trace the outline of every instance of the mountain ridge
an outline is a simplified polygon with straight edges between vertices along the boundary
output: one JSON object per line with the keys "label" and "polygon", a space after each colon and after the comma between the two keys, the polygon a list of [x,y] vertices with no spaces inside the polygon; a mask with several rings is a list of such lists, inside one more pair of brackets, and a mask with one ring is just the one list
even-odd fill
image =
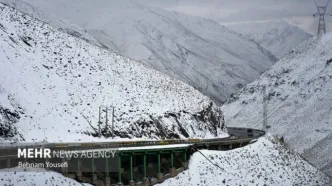
{"label": "mountain ridge", "polygon": [[268,100],[267,107],[268,117],[267,121],[271,128],[271,133],[281,136],[290,147],[300,153],[311,163],[322,170],[327,174],[331,176],[331,168],[328,162],[332,161],[328,154],[332,151],[332,147],[328,144],[323,151],[320,144],[327,144],[332,130],[330,121],[331,117],[332,109],[330,105],[332,99],[329,93],[331,90],[330,82],[332,79],[332,66],[328,61],[332,58],[331,54],[332,42],[332,33],[330,32],[321,38],[314,37],[303,43],[294,49],[266,72],[258,79],[231,96],[225,105],[221,106],[224,112],[227,125],[247,127],[262,128],[263,106],[263,88],[267,86],[267,96]]}
{"label": "mountain ridge", "polygon": [[247,23],[224,25],[228,28],[237,32],[241,34],[245,37],[253,40],[257,42],[265,48],[273,53],[276,57],[281,58],[294,48],[304,41],[313,36],[307,33],[298,27],[281,20],[273,20],[275,21],[270,21],[258,23]]}
{"label": "mountain ridge", "polygon": [[[58,19],[62,19],[80,26],[90,34],[92,38],[97,38],[102,45],[113,51],[140,62],[180,80],[194,87],[218,103],[224,102],[229,95],[244,85],[252,81],[278,60],[269,52],[256,43],[248,40],[222,26],[217,22],[201,18],[168,11],[144,5],[137,2],[125,0],[103,1],[98,4],[94,4],[89,1],[43,1],[35,0],[31,1],[15,0],[16,4],[23,1],[49,14]],[[13,0],[2,0],[12,5]],[[50,7],[58,7],[58,9],[54,9]],[[61,25],[54,25],[61,28]]]}
{"label": "mountain ridge", "polygon": [[[2,66],[0,76],[0,124],[2,140],[11,141],[88,141],[109,140],[104,137],[110,136],[111,131],[105,123],[105,114],[102,114],[101,132],[102,138],[98,139],[98,110],[100,106],[115,106],[115,135],[123,140],[139,138],[148,139],[200,137],[205,138],[216,137],[217,127],[219,123],[216,107],[213,101],[185,83],[132,60],[110,52],[72,36],[4,5],[0,3],[1,14],[0,23],[1,27],[0,32],[0,61]],[[217,132],[222,136],[227,136],[226,132]]]}

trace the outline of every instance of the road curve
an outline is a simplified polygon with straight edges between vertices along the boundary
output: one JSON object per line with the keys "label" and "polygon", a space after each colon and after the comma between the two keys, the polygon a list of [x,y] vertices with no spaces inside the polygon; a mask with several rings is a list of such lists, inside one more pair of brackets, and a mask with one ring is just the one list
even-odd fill
{"label": "road curve", "polygon": [[3,152],[3,150],[15,150],[18,148],[41,148],[62,149],[66,149],[68,150],[73,149],[77,150],[82,149],[110,148],[131,147],[150,146],[161,145],[186,144],[199,145],[213,143],[224,144],[247,143],[260,137],[265,135],[265,132],[261,130],[245,128],[241,128],[229,127],[228,132],[230,136],[225,138],[200,139],[196,138],[182,139],[158,140],[149,140],[127,141],[103,142],[86,142],[76,143],[78,142],[72,143],[30,143],[4,144],[0,145],[0,152]]}

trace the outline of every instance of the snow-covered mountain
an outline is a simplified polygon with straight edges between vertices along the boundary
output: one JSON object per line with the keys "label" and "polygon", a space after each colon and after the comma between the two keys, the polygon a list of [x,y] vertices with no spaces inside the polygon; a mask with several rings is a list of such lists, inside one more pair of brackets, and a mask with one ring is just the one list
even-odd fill
{"label": "snow-covered mountain", "polygon": [[[126,138],[160,138],[213,137],[219,120],[215,107],[212,101],[193,88],[186,84],[132,60],[100,48],[63,32],[0,3],[0,118],[0,135],[2,139],[11,140],[42,141],[63,141],[94,140],[98,132],[98,122],[99,106],[115,106],[115,136]],[[101,128],[103,135],[110,135],[110,124],[105,127],[105,114],[102,114],[102,121]]]}
{"label": "snow-covered mountain", "polygon": [[294,48],[304,41],[308,39],[313,36],[304,31],[298,27],[290,24],[284,21],[275,20],[273,21],[254,23],[247,23],[235,24],[227,25],[227,28],[231,29],[243,35],[248,38],[258,42],[262,46],[272,52],[276,57],[281,58],[289,52]]}
{"label": "snow-covered mountain", "polygon": [[215,164],[215,166],[199,153],[197,152],[192,155],[189,164],[189,169],[175,177],[167,180],[158,186],[193,186],[191,185],[200,186],[212,185],[215,186],[222,186],[226,185],[233,186],[243,185],[248,186],[266,185],[273,186],[289,186],[293,185],[310,186],[326,186],[330,185],[330,180],[328,177],[304,160],[297,154],[286,149],[272,138],[272,141],[264,137],[259,139],[256,143],[242,148],[229,151],[215,151],[201,150],[202,153]]}
{"label": "snow-covered mountain", "polygon": [[[137,1],[125,0],[101,0],[97,3],[89,0],[17,0],[0,0],[25,12],[24,6],[32,6],[36,10],[40,10],[57,18],[80,26],[101,43],[110,50],[141,62],[171,76],[181,80],[197,89],[219,103],[224,101],[232,93],[258,77],[263,72],[273,65],[277,59],[269,52],[256,43],[248,40],[222,26],[216,22],[197,17],[189,16],[143,5]],[[37,17],[42,14],[35,14],[31,11],[27,12]],[[50,24],[60,28],[60,24],[54,24],[50,20]]]}
{"label": "snow-covered mountain", "polygon": [[286,143],[293,149],[300,153],[313,164],[330,175],[332,175],[332,145],[331,141],[332,133],[332,50],[332,34],[331,32],[320,38],[313,38],[301,44],[282,59],[269,70],[264,73],[259,79],[248,85],[232,96],[222,108],[224,110],[226,125],[233,126],[244,126],[249,127],[262,128],[263,104],[263,87],[267,85],[268,103],[267,108],[268,124],[272,126],[270,132],[284,137]]}

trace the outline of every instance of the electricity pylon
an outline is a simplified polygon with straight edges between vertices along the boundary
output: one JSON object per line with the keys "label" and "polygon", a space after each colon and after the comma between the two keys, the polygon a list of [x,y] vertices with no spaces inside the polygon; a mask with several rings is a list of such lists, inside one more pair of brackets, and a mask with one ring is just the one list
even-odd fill
{"label": "electricity pylon", "polygon": [[[114,106],[108,107],[110,106],[100,106],[99,109],[99,113],[98,130],[98,136],[100,139],[102,131],[101,130],[101,124],[104,123],[100,120],[102,120],[102,116],[100,116],[104,113],[102,112],[106,112],[106,121],[105,126],[106,132],[105,130],[106,136],[104,137],[108,137],[108,127],[109,129],[108,122],[108,112],[111,107],[112,111],[112,117],[111,134],[113,139],[114,137]],[[104,108],[105,110],[102,109]]]}
{"label": "electricity pylon", "polygon": [[330,14],[326,13],[327,8],[330,1],[331,0],[328,0],[327,4],[324,6],[319,6],[316,1],[317,0],[314,0],[315,4],[316,4],[317,10],[318,12],[312,16],[314,17],[319,16],[318,32],[317,34],[318,36],[322,34],[325,34],[326,32],[325,15],[328,15],[332,16],[332,14]]}

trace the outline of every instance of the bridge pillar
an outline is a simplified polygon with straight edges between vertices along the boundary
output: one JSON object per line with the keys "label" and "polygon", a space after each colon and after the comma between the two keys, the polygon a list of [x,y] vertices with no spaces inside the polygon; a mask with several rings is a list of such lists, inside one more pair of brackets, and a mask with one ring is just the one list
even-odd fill
{"label": "bridge pillar", "polygon": [[95,173],[95,167],[94,158],[92,157],[91,161],[91,165],[92,179],[92,183],[95,184],[96,184],[97,180],[97,175]]}
{"label": "bridge pillar", "polygon": [[143,179],[146,178],[147,178],[147,162],[146,153],[144,153],[143,158]]}
{"label": "bridge pillar", "polygon": [[131,153],[130,158],[130,183],[129,181],[130,185],[131,186],[134,184],[135,185],[133,174],[133,156]]}
{"label": "bridge pillar", "polygon": [[232,149],[232,144],[230,144],[229,147],[229,149]]}
{"label": "bridge pillar", "polygon": [[143,177],[143,182],[144,186],[150,186],[150,184],[149,179],[145,177],[144,179]]}
{"label": "bridge pillar", "polygon": [[163,174],[161,172],[161,151],[159,151],[158,154],[158,172],[157,176],[158,182],[164,181],[163,180]]}
{"label": "bridge pillar", "polygon": [[105,157],[105,184],[106,186],[110,186],[110,182],[109,171],[109,163],[108,158]]}
{"label": "bridge pillar", "polygon": [[76,174],[77,174],[76,177],[77,175],[77,180],[80,181],[82,180],[82,171],[80,170],[78,170]]}
{"label": "bridge pillar", "polygon": [[157,157],[158,155],[158,173],[161,173],[161,154],[159,151]]}
{"label": "bridge pillar", "polygon": [[159,183],[163,181],[163,173],[158,173],[157,175],[157,179]]}
{"label": "bridge pillar", "polygon": [[135,182],[132,180],[129,181],[129,186],[135,186]]}
{"label": "bridge pillar", "polygon": [[49,158],[45,158],[45,165],[45,169],[48,170],[51,168],[47,167],[47,164],[46,163],[51,161],[50,160]]}
{"label": "bridge pillar", "polygon": [[116,185],[123,185],[121,179],[121,153],[119,153],[118,158],[118,184]]}
{"label": "bridge pillar", "polygon": [[170,170],[169,168],[170,175],[171,177],[175,177],[176,175],[176,170],[174,166],[174,153],[175,152],[171,151],[171,159]]}
{"label": "bridge pillar", "polygon": [[94,162],[94,158],[92,156],[91,163],[91,169],[93,175],[95,171]]}
{"label": "bridge pillar", "polygon": [[182,167],[183,165],[184,170],[188,169],[188,163],[186,162],[182,162]]}
{"label": "bridge pillar", "polygon": [[175,152],[171,151],[171,166],[170,164],[171,168],[174,167],[174,153]]}
{"label": "bridge pillar", "polygon": [[111,182],[110,177],[106,177],[105,180],[105,186],[111,186]]}
{"label": "bridge pillar", "polygon": [[184,151],[183,156],[183,160],[182,165],[185,171],[187,168],[187,151]]}
{"label": "bridge pillar", "polygon": [[218,145],[218,150],[222,150],[222,149],[221,145]]}
{"label": "bridge pillar", "polygon": [[109,175],[109,165],[108,158],[105,158],[105,176],[108,177]]}
{"label": "bridge pillar", "polygon": [[9,159],[7,159],[6,163],[6,167],[9,168],[11,167],[11,162],[10,164],[11,160]]}
{"label": "bridge pillar", "polygon": [[242,147],[242,143],[241,144],[240,142],[239,147]]}
{"label": "bridge pillar", "polygon": [[92,176],[92,182],[93,184],[97,184],[97,174],[93,173]]}
{"label": "bridge pillar", "polygon": [[170,175],[171,177],[175,177],[176,175],[176,169],[177,168],[173,167],[169,169]]}
{"label": "bridge pillar", "polygon": [[76,171],[77,180],[80,181],[82,180],[82,176],[81,163],[79,158],[77,158],[77,173]]}
{"label": "bridge pillar", "polygon": [[[68,172],[68,167],[61,167],[61,170],[63,174],[67,174]],[[62,163],[65,163],[66,161],[66,159],[64,158],[62,158]],[[49,161],[48,157],[45,161],[47,161],[45,162]],[[47,169],[48,169],[48,168],[47,167]]]}

